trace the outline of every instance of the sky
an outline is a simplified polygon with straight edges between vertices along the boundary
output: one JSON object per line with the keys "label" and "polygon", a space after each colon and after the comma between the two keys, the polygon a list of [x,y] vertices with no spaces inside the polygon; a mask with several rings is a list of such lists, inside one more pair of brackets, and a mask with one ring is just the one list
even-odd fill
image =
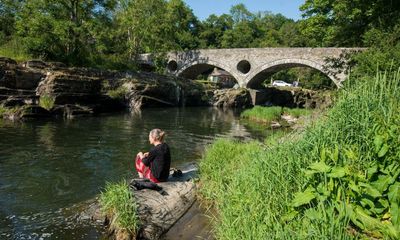
{"label": "sky", "polygon": [[193,13],[201,20],[206,19],[209,15],[213,14],[220,15],[225,13],[229,13],[230,8],[234,5],[241,3],[245,5],[250,12],[269,11],[275,14],[280,13],[285,16],[292,19],[297,20],[301,18],[301,13],[299,8],[306,0],[184,0],[191,9],[193,9]]}

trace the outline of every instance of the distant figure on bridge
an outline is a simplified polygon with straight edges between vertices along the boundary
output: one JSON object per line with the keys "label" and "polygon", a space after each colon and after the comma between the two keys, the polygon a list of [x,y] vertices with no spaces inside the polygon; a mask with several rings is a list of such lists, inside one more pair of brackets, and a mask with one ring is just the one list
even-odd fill
{"label": "distant figure on bridge", "polygon": [[155,146],[149,151],[145,153],[139,152],[136,157],[135,166],[140,178],[146,178],[155,183],[164,182],[168,180],[171,161],[170,150],[168,145],[164,141],[165,132],[159,129],[153,129],[149,134],[149,143]]}

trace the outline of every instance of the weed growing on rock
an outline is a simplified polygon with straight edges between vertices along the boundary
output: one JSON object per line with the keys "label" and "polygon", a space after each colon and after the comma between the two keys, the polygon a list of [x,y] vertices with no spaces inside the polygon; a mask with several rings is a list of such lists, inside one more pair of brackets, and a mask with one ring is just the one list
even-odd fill
{"label": "weed growing on rock", "polygon": [[110,224],[112,228],[124,229],[132,233],[136,233],[139,225],[137,211],[137,206],[134,199],[133,193],[129,189],[128,184],[124,181],[117,183],[107,183],[104,192],[101,193],[100,199],[101,209],[104,214],[109,217],[111,221]]}
{"label": "weed growing on rock", "polygon": [[47,95],[42,95],[41,97],[40,95],[39,102],[39,106],[47,110],[51,110],[54,107],[55,99],[53,96]]}

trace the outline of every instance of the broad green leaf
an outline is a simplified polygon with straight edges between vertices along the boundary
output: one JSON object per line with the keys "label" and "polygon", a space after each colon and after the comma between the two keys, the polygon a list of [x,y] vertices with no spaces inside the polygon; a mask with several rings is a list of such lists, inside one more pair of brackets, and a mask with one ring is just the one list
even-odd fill
{"label": "broad green leaf", "polygon": [[349,185],[347,185],[351,188],[350,189],[359,194],[361,193],[359,186],[353,181],[350,181]]}
{"label": "broad green leaf", "polygon": [[373,175],[374,174],[378,171],[378,167],[376,163],[375,163],[367,169],[368,178],[371,178]]}
{"label": "broad green leaf", "polygon": [[304,192],[300,192],[296,193],[291,205],[294,207],[298,207],[303,205],[308,204],[314,199],[316,198],[315,190],[312,188],[307,188]]}
{"label": "broad green leaf", "polygon": [[385,198],[380,198],[378,201],[379,204],[384,207],[387,208],[389,207],[389,201]]}
{"label": "broad green leaf", "polygon": [[298,211],[292,210],[291,211],[284,215],[281,219],[283,222],[288,222],[292,220],[298,215]]}
{"label": "broad green leaf", "polygon": [[388,189],[389,185],[393,183],[396,179],[389,175],[379,175],[377,180],[375,181],[370,183],[375,189],[379,191],[380,194],[382,194]]}
{"label": "broad green leaf", "polygon": [[397,203],[392,203],[390,207],[390,211],[392,218],[391,217],[392,223],[396,226],[398,226],[400,222],[400,217],[399,204]]}
{"label": "broad green leaf", "polygon": [[310,165],[309,168],[316,171],[320,173],[326,173],[330,171],[331,167],[326,164],[324,163],[326,162],[319,161],[321,162],[316,162]]}
{"label": "broad green leaf", "polygon": [[390,203],[400,203],[400,182],[397,182],[391,186],[390,187],[389,189],[388,196]]}
{"label": "broad green leaf", "polygon": [[378,157],[382,157],[388,152],[389,148],[390,147],[386,144],[384,144],[381,149],[380,149],[378,153]]}
{"label": "broad green leaf", "polygon": [[374,208],[375,206],[374,202],[371,200],[367,198],[362,198],[360,201],[361,205],[365,208],[367,207],[370,208]]}
{"label": "broad green leaf", "polygon": [[316,171],[312,170],[305,170],[304,173],[306,176],[311,176],[315,174],[316,173],[318,173]]}
{"label": "broad green leaf", "polygon": [[308,209],[304,212],[305,217],[306,217],[311,220],[315,220],[322,219],[322,217],[323,217],[321,212],[312,208]]}
{"label": "broad green leaf", "polygon": [[324,147],[321,151],[320,155],[322,163],[323,162],[327,161],[326,160],[326,150]]}
{"label": "broad green leaf", "polygon": [[336,178],[341,178],[345,176],[347,172],[347,169],[344,167],[333,167],[331,171],[327,176],[329,177]]}
{"label": "broad green leaf", "polygon": [[370,216],[360,207],[355,207],[354,210],[357,220],[358,220],[362,223],[365,228],[365,230],[369,231],[373,233],[373,237],[380,238],[384,237],[382,236],[387,236],[388,238],[395,239],[399,239],[399,235],[400,235],[399,231],[391,224],[386,224],[382,223],[379,219],[374,218]]}
{"label": "broad green leaf", "polygon": [[381,148],[383,143],[384,143],[384,139],[383,136],[379,135],[377,135],[374,140],[375,150],[376,153],[378,153]]}
{"label": "broad green leaf", "polygon": [[376,189],[372,186],[368,184],[364,184],[364,192],[374,198],[380,197],[382,196],[381,192]]}

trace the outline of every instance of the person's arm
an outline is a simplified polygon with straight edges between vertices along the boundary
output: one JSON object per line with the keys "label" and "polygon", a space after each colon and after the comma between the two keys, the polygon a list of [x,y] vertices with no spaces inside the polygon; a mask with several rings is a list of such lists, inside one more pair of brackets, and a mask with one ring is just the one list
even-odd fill
{"label": "person's arm", "polygon": [[146,166],[148,167],[154,160],[156,156],[155,151],[154,153],[154,149],[151,150],[147,153],[149,154],[144,154],[144,158],[142,159],[142,163]]}

